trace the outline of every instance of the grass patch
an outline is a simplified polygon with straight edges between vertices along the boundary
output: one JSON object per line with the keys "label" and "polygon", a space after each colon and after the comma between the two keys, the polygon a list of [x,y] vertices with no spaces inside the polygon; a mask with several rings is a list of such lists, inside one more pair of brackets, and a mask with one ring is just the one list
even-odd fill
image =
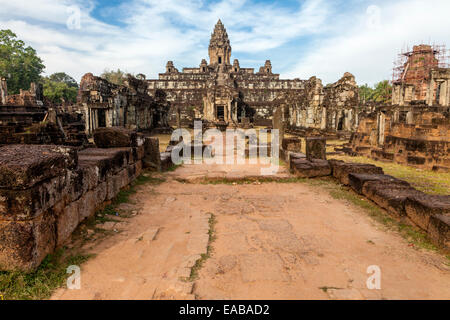
{"label": "grass patch", "polygon": [[324,286],[325,287],[320,287],[319,289],[326,293],[329,291],[327,290],[342,290],[343,288],[334,287],[330,287]]}
{"label": "grass patch", "polygon": [[248,185],[252,184],[273,183],[297,183],[304,182],[308,179],[294,177],[290,178],[285,178],[263,177],[246,177],[244,178],[231,179],[227,178],[205,178],[200,180],[199,183],[202,184],[209,185],[207,184],[214,185],[219,185],[223,184],[230,185]]}
{"label": "grass patch", "polygon": [[209,224],[209,232],[208,230],[209,237],[208,241],[207,252],[206,254],[202,254],[200,259],[197,260],[195,264],[192,268],[191,270],[190,277],[186,280],[191,282],[197,280],[198,278],[198,274],[203,265],[206,261],[206,260],[210,258],[213,250],[212,245],[213,243],[216,239],[215,230],[215,226],[217,222],[216,218],[214,214],[211,214],[211,216],[208,222]]}
{"label": "grass patch", "polygon": [[421,169],[396,163],[379,161],[360,156],[355,157],[340,155],[334,155],[329,157],[333,159],[343,160],[347,162],[366,163],[375,165],[383,168],[384,172],[387,174],[406,181],[410,183],[416,189],[429,194],[444,195],[450,194],[450,173],[440,172],[434,172],[430,170]]}
{"label": "grass patch", "polygon": [[27,273],[16,271],[0,272],[0,294],[6,300],[40,300],[49,298],[54,290],[62,286],[70,275],[66,273],[67,267],[71,265],[80,265],[93,255],[69,254],[65,248],[61,248],[54,253],[47,256],[37,270],[31,273]]}

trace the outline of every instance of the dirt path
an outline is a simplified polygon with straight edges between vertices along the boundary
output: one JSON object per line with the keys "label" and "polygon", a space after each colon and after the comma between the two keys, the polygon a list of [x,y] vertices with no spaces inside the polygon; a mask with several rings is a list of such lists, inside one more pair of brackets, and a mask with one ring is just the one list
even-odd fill
{"label": "dirt path", "polygon": [[[300,183],[271,183],[240,185],[198,183],[205,176],[211,178],[218,177],[237,178],[259,175],[259,166],[238,166],[234,167],[197,165],[183,167],[169,174],[166,182],[158,186],[143,186],[134,199],[141,205],[140,214],[134,218],[117,226],[122,232],[104,241],[92,249],[98,255],[82,266],[82,290],[61,289],[54,294],[53,299],[314,299],[450,299],[450,272],[443,257],[435,253],[416,250],[398,235],[384,230],[359,209],[343,201],[334,199],[318,187]],[[215,217],[215,240],[212,244],[212,256],[204,263],[195,282],[184,280],[190,277],[192,268],[200,257],[207,252],[211,214]],[[367,268],[373,265],[381,267],[381,290],[368,290],[366,284],[368,277]],[[288,172],[279,172],[278,177],[289,177]]]}

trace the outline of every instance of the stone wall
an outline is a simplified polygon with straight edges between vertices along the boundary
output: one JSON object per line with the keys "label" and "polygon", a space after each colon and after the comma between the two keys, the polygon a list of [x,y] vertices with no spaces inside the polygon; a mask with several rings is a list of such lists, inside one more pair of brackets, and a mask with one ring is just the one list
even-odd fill
{"label": "stone wall", "polygon": [[82,77],[77,101],[83,113],[86,124],[86,132],[91,135],[95,129],[103,127],[110,127],[119,126],[134,130],[143,131],[150,131],[156,128],[168,128],[167,115],[171,105],[166,102],[166,92],[156,89],[152,96],[148,95],[147,85],[144,79],[140,79],[130,76],[126,80],[124,84],[120,86],[109,82],[106,80],[88,73]]}
{"label": "stone wall", "polygon": [[63,244],[82,221],[91,216],[104,202],[112,199],[126,186],[141,174],[144,159],[149,157],[145,145],[145,138],[140,135],[124,133],[129,140],[125,147],[122,140],[121,147],[105,148],[89,148],[79,151],[72,147],[49,145],[9,145],[0,148],[0,270],[18,269],[27,271],[34,270],[47,255]]}
{"label": "stone wall", "polygon": [[378,160],[389,161],[430,169],[441,170],[450,170],[450,109],[441,107],[430,107],[423,105],[421,106],[401,107],[389,106],[382,108],[362,119],[357,131],[352,135],[350,146],[346,151],[352,154],[368,156]]}

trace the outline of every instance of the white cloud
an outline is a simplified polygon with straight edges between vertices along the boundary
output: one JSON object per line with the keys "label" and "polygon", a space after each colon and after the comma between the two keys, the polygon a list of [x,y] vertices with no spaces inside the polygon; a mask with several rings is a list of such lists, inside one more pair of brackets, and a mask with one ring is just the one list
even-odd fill
{"label": "white cloud", "polygon": [[[325,83],[336,81],[344,72],[349,71],[356,75],[358,81],[372,83],[390,76],[392,62],[401,46],[407,43],[416,43],[430,39],[443,43],[448,42],[450,21],[446,17],[450,4],[447,0],[434,0],[432,4],[426,0],[399,0],[393,3],[385,1],[376,2],[378,7],[342,12],[335,1],[317,0],[299,0],[298,9],[287,8],[275,3],[267,4],[243,0],[224,0],[210,4],[203,0],[130,0],[117,8],[104,10],[103,14],[114,14],[121,22],[121,27],[105,23],[94,18],[92,13],[97,2],[93,0],[36,0],[32,2],[23,0],[0,0],[0,29],[10,28],[23,40],[36,49],[47,67],[46,73],[65,71],[79,80],[85,72],[101,73],[105,68],[113,69],[118,68],[134,73],[143,73],[152,78],[163,71],[167,60],[173,60],[178,68],[195,66],[199,64],[202,58],[207,58],[207,50],[210,34],[218,18],[222,19],[229,33],[235,59],[242,53],[250,62],[252,53],[263,53],[269,50],[276,55],[277,49],[308,37],[314,39],[312,46],[300,53],[293,51],[289,53],[298,57],[298,64],[281,73],[284,78],[319,76]],[[74,5],[81,7],[81,30],[69,30],[65,24],[69,16],[68,7]],[[367,1],[353,0],[358,4]]]}
{"label": "white cloud", "polygon": [[447,15],[450,10],[450,2],[446,0],[399,0],[392,2],[383,2],[349,16],[342,17],[345,21],[340,21],[332,36],[327,39],[315,42],[315,44],[292,70],[283,75],[287,77],[299,77],[306,78],[315,75],[323,79],[325,83],[334,82],[347,71],[353,73],[359,83],[366,83],[373,84],[384,79],[391,80],[393,63],[399,52],[407,45],[411,46],[417,44],[434,42],[445,45],[450,39],[450,20]]}

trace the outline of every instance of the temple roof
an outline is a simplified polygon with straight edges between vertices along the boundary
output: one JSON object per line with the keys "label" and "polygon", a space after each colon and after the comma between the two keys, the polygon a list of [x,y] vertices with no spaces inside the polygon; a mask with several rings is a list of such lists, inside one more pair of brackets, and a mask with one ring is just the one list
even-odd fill
{"label": "temple roof", "polygon": [[219,19],[216,25],[215,26],[214,31],[211,36],[210,47],[220,47],[229,46],[230,48],[230,43],[227,32],[223,24],[220,19]]}

